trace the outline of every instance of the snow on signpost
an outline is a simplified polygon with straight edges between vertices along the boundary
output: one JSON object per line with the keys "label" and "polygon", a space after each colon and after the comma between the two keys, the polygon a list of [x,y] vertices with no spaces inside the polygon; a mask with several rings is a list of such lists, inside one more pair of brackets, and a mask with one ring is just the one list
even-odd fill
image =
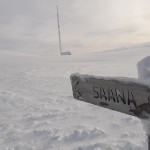
{"label": "snow on signpost", "polygon": [[[146,128],[149,128],[150,104],[150,91],[149,87],[143,84],[137,82],[133,79],[125,78],[124,79],[120,78],[111,78],[97,77],[85,75],[76,74],[72,74],[71,77],[71,81],[72,85],[73,95],[75,99],[89,103],[96,105],[113,110],[137,117],[145,120],[149,122],[143,125],[146,125]],[[148,150],[150,150],[150,136],[149,131],[147,132],[148,138]]]}
{"label": "snow on signpost", "polygon": [[148,114],[150,114],[150,89],[145,85],[139,83],[132,79],[126,78],[111,78],[97,77],[85,75],[74,74],[72,75],[71,76],[71,80],[73,92],[73,95],[75,99],[90,103],[96,105],[103,107],[120,112],[134,116],[144,119],[148,119]]}
{"label": "snow on signpost", "polygon": [[74,98],[78,100],[82,101],[96,105],[113,110],[137,117],[141,119],[143,123],[143,124],[146,128],[146,130],[148,137],[148,150],[150,150],[150,56],[148,56],[140,61],[137,65],[138,69],[138,79],[126,78],[122,78],[116,77],[118,78],[106,77],[99,77],[87,75],[73,74],[71,76],[71,81],[73,93]]}

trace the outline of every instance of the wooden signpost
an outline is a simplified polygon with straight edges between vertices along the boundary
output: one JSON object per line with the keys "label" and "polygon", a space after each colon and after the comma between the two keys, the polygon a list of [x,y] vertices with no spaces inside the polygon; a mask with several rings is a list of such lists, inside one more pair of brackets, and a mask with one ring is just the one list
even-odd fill
{"label": "wooden signpost", "polygon": [[[103,107],[120,112],[130,115],[135,116],[142,119],[149,119],[150,111],[150,89],[145,85],[138,83],[139,82],[134,79],[124,78],[111,78],[97,77],[85,75],[84,75],[75,74],[71,75],[71,81],[72,85],[73,95],[75,99],[89,103]],[[149,138],[149,150],[150,150],[150,136]]]}

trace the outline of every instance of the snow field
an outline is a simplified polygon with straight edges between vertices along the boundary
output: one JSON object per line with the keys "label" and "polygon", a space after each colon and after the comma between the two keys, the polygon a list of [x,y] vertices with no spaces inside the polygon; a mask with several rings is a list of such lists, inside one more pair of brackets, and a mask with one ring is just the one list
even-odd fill
{"label": "snow field", "polygon": [[144,131],[140,120],[136,118],[124,114],[109,110],[73,99],[70,80],[70,76],[72,73],[79,72],[84,74],[88,74],[104,76],[121,76],[137,78],[138,73],[136,67],[137,62],[149,54],[149,47],[143,47],[143,49],[138,48],[134,48],[130,50],[103,52],[84,56],[63,56],[61,57],[56,55],[52,56],[45,56],[31,55],[0,51],[0,115],[0,149],[7,150],[128,150],[146,150],[147,146],[146,135]]}

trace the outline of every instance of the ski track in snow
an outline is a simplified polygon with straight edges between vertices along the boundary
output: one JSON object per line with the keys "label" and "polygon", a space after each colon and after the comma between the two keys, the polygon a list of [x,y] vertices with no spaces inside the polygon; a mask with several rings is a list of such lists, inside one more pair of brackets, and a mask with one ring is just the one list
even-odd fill
{"label": "ski track in snow", "polygon": [[70,76],[72,73],[79,72],[84,74],[88,74],[104,76],[124,76],[137,78],[137,72],[136,65],[139,60],[148,55],[149,47],[146,47],[140,51],[137,47],[137,53],[135,48],[130,50],[97,53],[85,56],[47,56],[29,55],[10,52],[0,51],[0,115],[0,149],[5,150],[142,150],[147,150],[147,145],[146,136],[143,130],[141,122],[139,119],[120,113],[86,103],[73,99],[70,80]]}

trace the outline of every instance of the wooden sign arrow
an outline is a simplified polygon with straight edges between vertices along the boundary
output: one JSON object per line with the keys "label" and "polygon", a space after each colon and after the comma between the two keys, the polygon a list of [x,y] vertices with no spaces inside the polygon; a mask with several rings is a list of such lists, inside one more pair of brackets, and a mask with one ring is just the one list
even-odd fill
{"label": "wooden sign arrow", "polygon": [[145,85],[136,82],[135,79],[131,79],[129,78],[125,79],[115,78],[111,78],[97,77],[85,75],[74,74],[72,75],[71,76],[71,81],[72,85],[73,95],[75,99],[90,103],[96,105],[120,112],[134,116],[144,119],[148,119],[148,117],[150,113],[150,89]]}

